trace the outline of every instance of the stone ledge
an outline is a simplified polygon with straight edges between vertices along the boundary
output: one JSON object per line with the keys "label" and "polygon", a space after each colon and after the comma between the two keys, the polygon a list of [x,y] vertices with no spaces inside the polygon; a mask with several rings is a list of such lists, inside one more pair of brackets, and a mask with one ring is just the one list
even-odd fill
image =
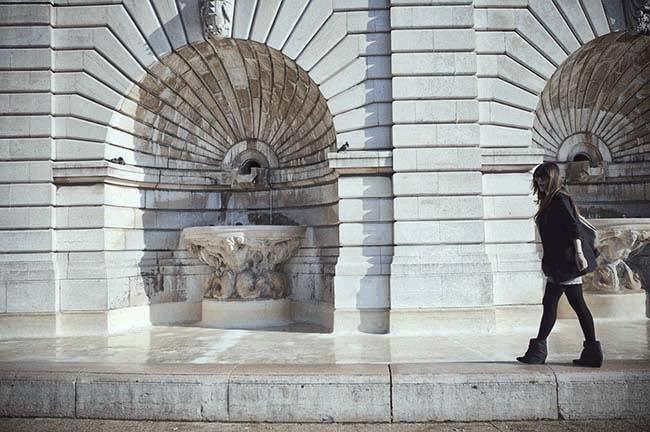
{"label": "stone ledge", "polygon": [[553,419],[558,417],[558,409],[555,379],[550,368],[522,365],[486,363],[409,365],[391,365],[394,419],[398,422],[444,421],[453,420],[473,421],[518,419],[522,420],[539,419]]}
{"label": "stone ledge", "polygon": [[328,157],[330,168],[334,168],[339,175],[379,174],[391,174],[393,171],[393,164],[392,151],[349,151],[333,152],[328,153]]}
{"label": "stone ledge", "polygon": [[597,370],[560,365],[553,365],[552,369],[556,376],[557,383],[558,405],[560,418],[567,419],[599,419],[633,417],[647,415],[650,402],[650,361],[606,361],[601,369]]}
{"label": "stone ledge", "polygon": [[[105,183],[151,189],[170,187],[178,182],[177,179],[183,179],[183,188],[188,189],[213,190],[221,190],[225,187],[216,185],[208,176],[216,174],[205,172],[184,170],[184,175],[179,174],[175,176],[164,175],[160,169],[150,168],[143,168],[130,165],[123,165],[103,160],[92,160],[88,161],[55,162],[53,166],[53,176],[55,184],[84,184]],[[170,181],[166,185],[165,178],[169,177]],[[170,172],[173,170],[165,170]]]}
{"label": "stone ledge", "polygon": [[525,173],[531,170],[542,161],[543,152],[537,149],[529,148],[481,148],[481,173]]}
{"label": "stone ledge", "polygon": [[650,361],[606,361],[602,369],[579,368],[563,365],[530,366],[513,363],[466,363],[307,365],[275,364],[253,365],[216,364],[144,364],[0,363],[0,417],[60,417],[126,419],[270,422],[401,422],[569,419],[643,417],[650,400]]}
{"label": "stone ledge", "polygon": [[308,422],[390,422],[390,380],[388,368],[384,365],[360,365],[239,365],[232,373],[229,383],[229,413],[231,421]]}
{"label": "stone ledge", "polygon": [[[115,185],[139,188],[143,189],[221,191],[232,190],[230,174],[220,170],[209,170],[170,168],[144,168],[137,166],[116,163],[104,160],[82,160],[80,161],[62,161],[53,163],[53,175],[54,183],[58,185],[71,185],[105,183]],[[335,176],[325,164],[319,168],[284,167],[273,171],[271,181],[276,189],[291,187],[309,186],[333,181]],[[264,190],[261,186],[254,191]]]}

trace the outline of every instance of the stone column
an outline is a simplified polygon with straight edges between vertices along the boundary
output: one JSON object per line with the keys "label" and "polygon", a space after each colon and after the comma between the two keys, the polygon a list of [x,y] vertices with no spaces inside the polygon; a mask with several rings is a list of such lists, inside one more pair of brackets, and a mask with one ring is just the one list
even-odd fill
{"label": "stone column", "polygon": [[472,1],[457,1],[450,5],[431,6],[429,1],[409,1],[405,7],[403,1],[393,0],[391,4],[391,16],[393,115],[393,152],[394,232],[395,248],[391,271],[391,333],[465,331],[492,331],[495,325],[491,266],[484,247],[485,233],[483,217],[480,141],[479,135],[474,21]]}
{"label": "stone column", "polygon": [[376,333],[385,333],[389,331],[390,285],[390,265],[393,239],[392,230],[393,219],[390,151],[349,151],[330,154],[330,166],[336,169],[338,175],[339,207],[339,232],[340,250],[334,278],[334,332],[339,333],[355,332]]}
{"label": "stone column", "polygon": [[53,334],[55,326],[55,313],[58,309],[58,287],[55,276],[56,260],[53,252],[54,236],[54,189],[52,183],[53,135],[52,120],[52,29],[50,25],[52,4],[11,4],[0,6],[0,80],[3,92],[0,96],[0,196],[0,335],[12,337],[30,334],[33,327],[47,335]]}

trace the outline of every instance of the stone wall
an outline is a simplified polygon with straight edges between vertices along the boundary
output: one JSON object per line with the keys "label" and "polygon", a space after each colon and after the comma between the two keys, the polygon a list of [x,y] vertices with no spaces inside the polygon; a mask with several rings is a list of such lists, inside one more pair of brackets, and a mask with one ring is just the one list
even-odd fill
{"label": "stone wall", "polygon": [[479,126],[478,84],[476,73],[476,28],[471,1],[438,6],[423,2],[416,5],[401,1],[393,1],[391,11],[391,36],[393,71],[393,170],[393,182],[395,222],[394,231],[396,245],[391,271],[391,331],[399,332],[416,331],[420,326],[433,327],[443,320],[456,327],[465,320],[476,320],[488,327],[493,326],[487,307],[493,304],[492,273],[484,245],[485,233],[483,214]]}
{"label": "stone wall", "polygon": [[56,240],[54,228],[56,191],[52,184],[52,163],[54,148],[51,138],[54,128],[51,115],[53,106],[52,81],[53,60],[50,48],[53,41],[50,25],[50,6],[46,4],[0,5],[0,77],[2,112],[0,119],[0,225],[0,313],[19,314],[27,312],[51,313],[59,309],[58,283],[55,278],[56,256],[52,253]]}
{"label": "stone wall", "polygon": [[[2,172],[7,199],[2,220],[3,240],[2,303],[2,312],[101,312],[152,303],[197,303],[207,269],[178,248],[179,233],[183,227],[215,223],[227,217],[214,166],[221,156],[201,144],[214,131],[191,114],[193,99],[185,91],[161,88],[175,60],[169,54],[204,39],[199,19],[199,2],[97,1],[81,4],[28,2],[2,6],[3,85],[9,108],[2,120],[4,139]],[[234,36],[261,42],[295,60],[319,86],[319,92],[327,98],[341,142],[350,141],[352,149],[390,147],[387,93],[381,89],[390,83],[387,52],[387,9],[347,2],[242,2],[238,2],[234,19]],[[276,210],[312,227],[303,250],[291,264],[297,301],[333,304],[332,274],[338,240],[335,179],[323,177],[322,185],[303,185],[301,194],[279,188],[274,192]],[[157,322],[195,319],[197,308],[176,306],[155,312]],[[187,102],[174,111],[168,109],[175,94]],[[105,324],[108,314],[88,315]],[[250,208],[241,200],[234,199],[235,207]],[[138,320],[153,310],[137,312]],[[297,170],[284,176],[300,178]],[[170,103],[156,105],[156,98]]]}
{"label": "stone wall", "polygon": [[[407,332],[489,329],[512,325],[524,316],[535,320],[542,287],[530,189],[530,169],[550,153],[534,122],[556,70],[580,47],[625,25],[622,2],[521,0],[346,0],[238,0],[234,9],[232,40],[205,42],[197,2],[92,0],[81,3],[58,1],[0,5],[0,73],[2,112],[0,122],[0,312],[6,318],[44,312],[42,326],[56,332],[75,328],[72,317],[86,319],[85,329],[120,329],[134,323],[196,320],[207,268],[183,251],[178,241],[182,227],[222,223],[245,209],[264,214],[270,194],[278,216],[311,226],[302,249],[288,264],[298,317],[332,325],[336,331]],[[231,191],[225,164],[238,148],[272,148],[277,157],[273,193],[257,186],[253,192]],[[631,210],[639,213],[648,185],[630,186],[623,181]],[[597,190],[607,198],[619,189]],[[332,153],[346,142],[347,151]],[[291,116],[293,127],[280,123]]]}

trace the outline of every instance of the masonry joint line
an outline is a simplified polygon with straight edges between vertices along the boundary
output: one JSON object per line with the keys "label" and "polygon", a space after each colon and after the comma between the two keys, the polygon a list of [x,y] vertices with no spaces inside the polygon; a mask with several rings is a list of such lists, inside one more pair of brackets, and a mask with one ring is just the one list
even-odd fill
{"label": "masonry joint line", "polygon": [[389,381],[389,397],[390,413],[390,417],[389,421],[390,423],[394,423],[394,417],[393,396],[393,381],[391,365],[389,362],[387,365],[388,369]]}

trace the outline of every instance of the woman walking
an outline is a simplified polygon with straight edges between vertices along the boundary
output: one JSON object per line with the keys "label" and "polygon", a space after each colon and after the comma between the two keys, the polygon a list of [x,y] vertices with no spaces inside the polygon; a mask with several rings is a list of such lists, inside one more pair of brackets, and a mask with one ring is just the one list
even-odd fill
{"label": "woman walking", "polygon": [[570,196],[563,188],[559,168],[555,163],[548,162],[540,165],[535,169],[533,176],[533,189],[538,201],[538,210],[535,216],[535,221],[539,231],[543,248],[542,269],[547,278],[543,302],[543,313],[537,337],[530,340],[528,349],[524,356],[516,358],[521,362],[531,364],[544,364],[547,356],[547,346],[546,341],[556,321],[558,303],[562,294],[566,294],[569,303],[576,313],[585,338],[583,351],[579,359],[573,361],[574,365],[596,367],[602,366],[603,356],[600,342],[596,340],[593,318],[583,298],[581,277],[589,265],[583,253],[582,242],[579,236],[579,223],[577,211]]}

